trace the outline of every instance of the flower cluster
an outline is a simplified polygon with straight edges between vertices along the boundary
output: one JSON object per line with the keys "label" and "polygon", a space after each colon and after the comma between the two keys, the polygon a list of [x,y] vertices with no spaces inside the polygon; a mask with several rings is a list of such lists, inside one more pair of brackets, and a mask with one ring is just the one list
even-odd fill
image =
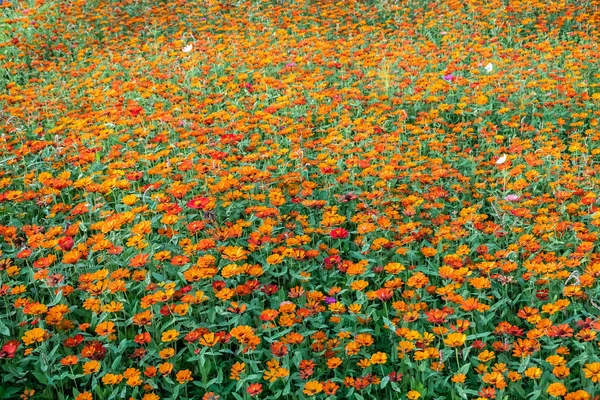
{"label": "flower cluster", "polygon": [[600,168],[600,75],[597,71],[600,1],[356,1],[238,2],[33,0],[26,2],[4,1],[0,8],[0,276],[0,398],[145,399],[419,399],[561,398],[568,400],[590,400],[600,391],[600,287],[600,207],[597,202]]}

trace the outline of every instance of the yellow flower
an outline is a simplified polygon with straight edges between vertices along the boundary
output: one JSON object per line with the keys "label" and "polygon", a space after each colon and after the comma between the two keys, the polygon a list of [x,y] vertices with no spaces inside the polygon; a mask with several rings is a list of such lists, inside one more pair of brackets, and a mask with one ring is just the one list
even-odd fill
{"label": "yellow flower", "polygon": [[137,195],[133,194],[129,194],[131,195],[124,196],[122,199],[122,203],[128,206],[130,206],[136,203],[138,199]]}
{"label": "yellow flower", "polygon": [[531,379],[538,379],[541,377],[542,371],[540,368],[536,367],[531,367],[524,371],[525,376]]}
{"label": "yellow flower", "polygon": [[457,333],[452,333],[448,335],[448,336],[444,341],[445,344],[450,347],[459,347],[463,345],[465,343],[467,336],[464,334],[456,332]]}
{"label": "yellow flower", "polygon": [[372,355],[370,359],[371,364],[385,364],[387,361],[387,356],[385,353],[381,352],[377,352]]}
{"label": "yellow flower", "polygon": [[419,398],[421,396],[419,392],[414,390],[412,390],[407,393],[407,398],[410,400],[415,400]]}
{"label": "yellow flower", "polygon": [[323,386],[320,382],[316,381],[310,381],[306,383],[304,388],[303,393],[309,396],[313,396],[319,393],[323,390]]}
{"label": "yellow flower", "polygon": [[170,331],[163,332],[161,337],[161,341],[164,342],[171,342],[177,340],[179,335],[179,332],[175,330],[168,330]]}
{"label": "yellow flower", "polygon": [[45,340],[46,336],[46,332],[44,329],[40,328],[35,328],[26,332],[22,339],[25,344],[26,345],[30,345],[37,342],[42,342]]}
{"label": "yellow flower", "polygon": [[478,356],[478,360],[482,362],[487,362],[495,358],[495,355],[493,351],[484,350],[484,351],[479,354]]}

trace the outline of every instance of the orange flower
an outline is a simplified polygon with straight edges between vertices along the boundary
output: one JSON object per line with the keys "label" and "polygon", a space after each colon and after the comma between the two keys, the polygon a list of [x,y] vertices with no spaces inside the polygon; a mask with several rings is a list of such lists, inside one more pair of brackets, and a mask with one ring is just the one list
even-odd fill
{"label": "orange flower", "polygon": [[546,390],[549,395],[555,397],[561,397],[567,394],[567,390],[563,383],[558,382],[554,382],[556,383],[551,383]]}
{"label": "orange flower", "polygon": [[334,357],[327,360],[327,367],[330,369],[335,369],[339,367],[342,363],[342,361],[341,359],[337,357]]}
{"label": "orange flower", "polygon": [[155,315],[148,310],[134,315],[133,317],[133,321],[132,321],[135,325],[142,326],[148,326],[152,324],[152,319]]}
{"label": "orange flower", "polygon": [[173,364],[169,363],[170,362],[166,362],[158,365],[158,371],[163,375],[167,375],[171,373],[173,369]]}
{"label": "orange flower", "polygon": [[162,359],[167,359],[173,357],[175,354],[175,349],[171,348],[167,348],[162,350],[159,352],[159,357]]}
{"label": "orange flower", "polygon": [[592,382],[596,383],[600,382],[600,363],[598,362],[593,362],[595,363],[585,364],[583,371],[585,375],[585,377],[592,380]]}
{"label": "orange flower", "polygon": [[323,391],[323,385],[318,381],[308,381],[305,385],[305,386],[302,392],[308,396],[313,396]]}
{"label": "orange flower", "polygon": [[78,363],[78,359],[77,356],[73,355],[68,355],[61,359],[61,361],[60,361],[63,366],[75,365]]}
{"label": "orange flower", "polygon": [[191,371],[186,369],[187,370],[182,370],[177,373],[176,375],[176,379],[179,384],[183,384],[189,381],[193,380]]}
{"label": "orange flower", "polygon": [[95,330],[96,333],[101,336],[106,336],[115,332],[115,328],[114,330],[115,324],[110,321],[106,321],[99,324],[98,325]]}
{"label": "orange flower", "polygon": [[246,365],[242,362],[237,362],[232,365],[230,376],[230,379],[235,380],[240,380],[240,375],[245,372]]}
{"label": "orange flower", "polygon": [[261,312],[260,317],[261,320],[264,321],[271,321],[275,319],[278,316],[279,312],[275,310],[271,310],[269,309]]}
{"label": "orange flower", "polygon": [[97,372],[99,371],[101,366],[99,362],[96,360],[92,360],[83,364],[83,371],[84,375],[92,374]]}

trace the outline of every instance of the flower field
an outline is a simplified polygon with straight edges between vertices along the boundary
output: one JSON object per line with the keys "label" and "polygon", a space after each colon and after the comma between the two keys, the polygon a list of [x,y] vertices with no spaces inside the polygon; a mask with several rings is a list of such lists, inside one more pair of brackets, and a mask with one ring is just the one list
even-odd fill
{"label": "flower field", "polygon": [[279,1],[5,0],[0,9],[0,399],[233,399],[597,399],[600,392],[600,198],[600,0]]}

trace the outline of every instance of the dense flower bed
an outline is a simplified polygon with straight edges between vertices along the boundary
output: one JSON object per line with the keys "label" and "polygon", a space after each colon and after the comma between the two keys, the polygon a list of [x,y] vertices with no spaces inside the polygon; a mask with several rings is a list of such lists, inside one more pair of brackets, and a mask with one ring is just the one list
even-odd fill
{"label": "dense flower bed", "polygon": [[4,2],[0,22],[0,398],[86,399],[335,399],[507,399],[560,397],[571,400],[593,399],[600,380],[598,278],[600,274],[598,184],[600,153],[599,1],[592,1],[303,1],[297,2],[32,0]]}

